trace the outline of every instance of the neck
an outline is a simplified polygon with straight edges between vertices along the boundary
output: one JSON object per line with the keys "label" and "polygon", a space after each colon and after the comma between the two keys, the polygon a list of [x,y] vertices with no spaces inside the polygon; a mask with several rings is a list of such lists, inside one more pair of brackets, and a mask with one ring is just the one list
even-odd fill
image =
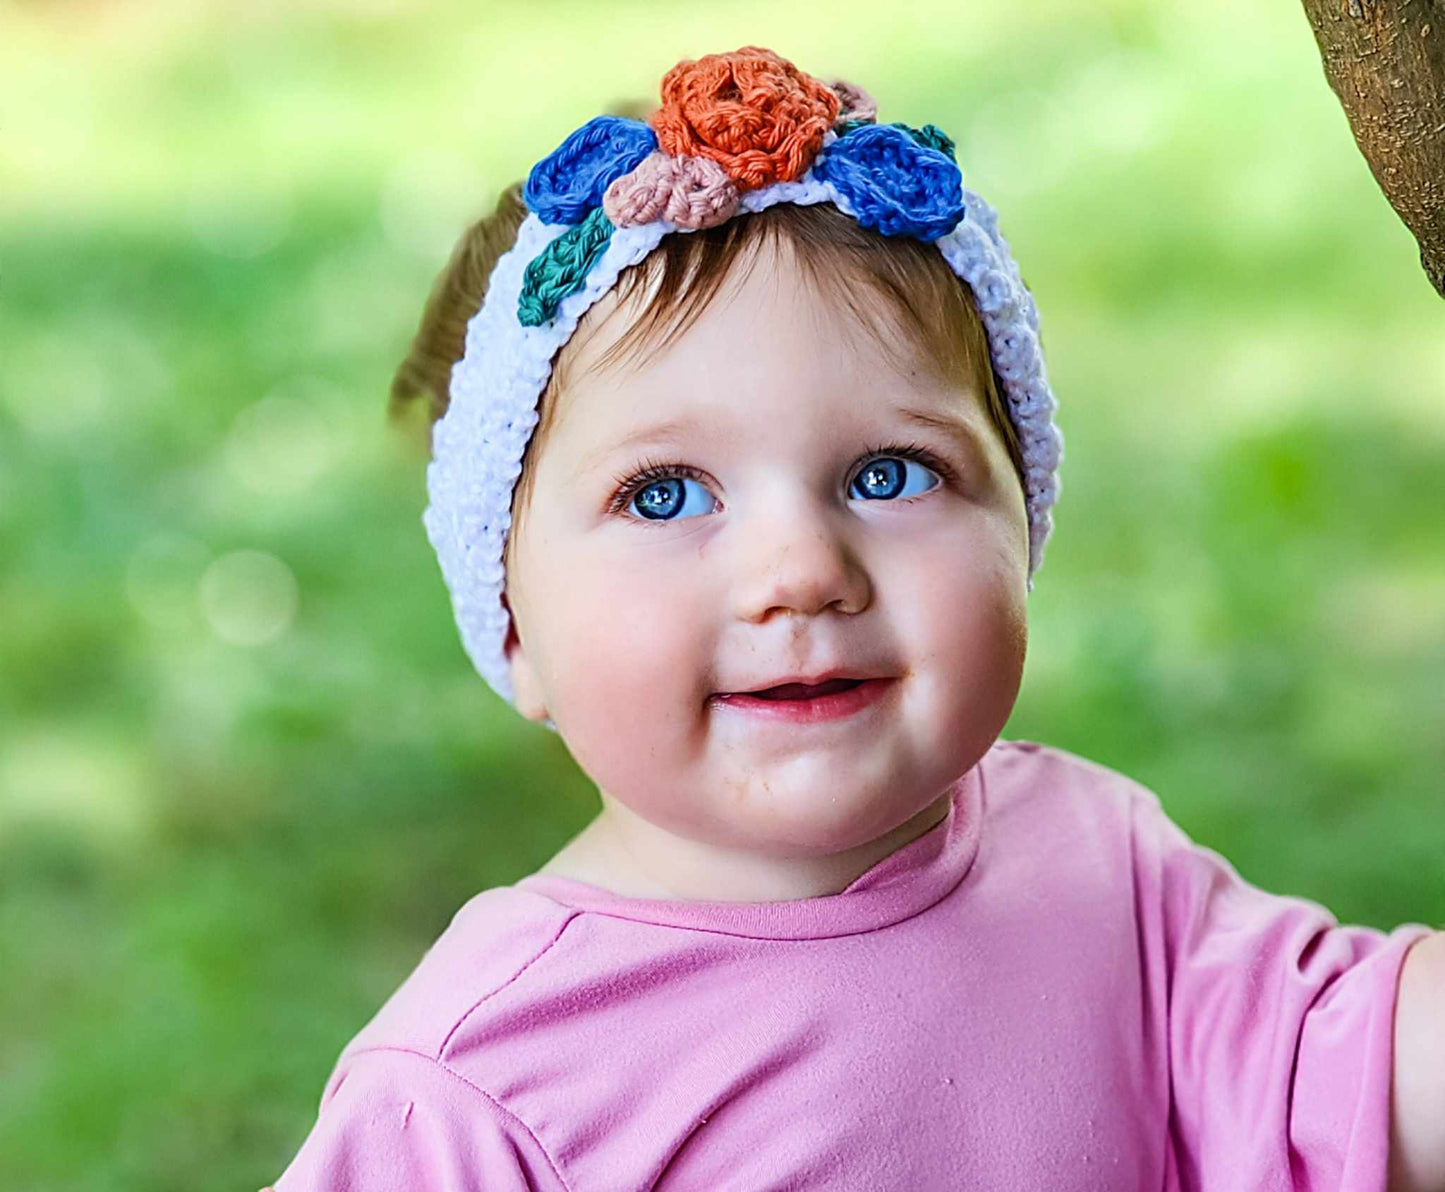
{"label": "neck", "polygon": [[597,883],[632,897],[693,901],[752,902],[790,901],[838,894],[889,855],[925,834],[947,817],[952,795],[952,785],[908,820],[888,832],[861,845],[828,855],[795,857],[767,855],[679,836],[640,817],[603,791],[603,809],[584,832],[609,880]]}

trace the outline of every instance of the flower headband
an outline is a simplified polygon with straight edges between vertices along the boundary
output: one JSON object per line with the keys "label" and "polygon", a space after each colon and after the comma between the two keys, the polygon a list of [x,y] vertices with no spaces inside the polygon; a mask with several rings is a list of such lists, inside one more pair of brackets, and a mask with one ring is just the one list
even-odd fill
{"label": "flower headband", "polygon": [[803,206],[827,201],[862,225],[887,236],[908,236],[936,245],[954,273],[969,285],[986,333],[990,357],[1021,447],[1030,539],[1029,592],[1051,530],[1063,444],[1038,336],[1038,312],[989,205],[963,184],[952,140],[934,125],[878,124],[876,103],[863,89],[840,80],[822,83],[768,49],[751,46],[676,64],[661,80],[661,107],[645,122],[606,114],[588,121],[531,169],[522,195],[529,212],[491,274],[483,304],[467,326],[464,354],[452,371],[449,408],[434,428],[424,524],[447,584],[464,646],[481,676],[509,703],[514,695],[504,647],[509,627],[502,560],[514,489],[555,354],[567,342],[585,311],[671,232],[693,232],[784,201]]}

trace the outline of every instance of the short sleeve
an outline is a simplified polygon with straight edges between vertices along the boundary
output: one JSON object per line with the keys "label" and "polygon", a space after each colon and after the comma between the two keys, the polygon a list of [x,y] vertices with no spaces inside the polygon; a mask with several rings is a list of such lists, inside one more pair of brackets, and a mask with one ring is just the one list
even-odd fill
{"label": "short sleeve", "polygon": [[1388,933],[1362,926],[1341,926],[1325,908],[1309,900],[1266,893],[1245,881],[1221,854],[1193,842],[1166,816],[1154,794],[1141,788],[1133,807],[1136,881],[1142,927],[1162,955],[1171,1102],[1169,1130],[1182,1188],[1385,1192],[1387,1184],[1395,1000],[1404,954],[1432,929],[1409,923]]}
{"label": "short sleeve", "polygon": [[549,1192],[566,1188],[543,1149],[527,1127],[483,1092],[438,1062],[419,1053],[381,1047],[343,1056],[327,1085],[316,1123],[290,1164],[274,1185],[274,1192]]}

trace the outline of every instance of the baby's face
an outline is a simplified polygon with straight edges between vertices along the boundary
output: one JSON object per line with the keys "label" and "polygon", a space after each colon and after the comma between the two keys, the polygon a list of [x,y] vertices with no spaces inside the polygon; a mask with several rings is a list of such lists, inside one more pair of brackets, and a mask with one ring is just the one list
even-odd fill
{"label": "baby's face", "polygon": [[[693,326],[658,355],[601,372],[590,367],[637,313],[608,294],[589,312],[554,429],[543,448],[507,582],[514,634],[508,648],[518,710],[533,720],[550,715],[575,759],[609,799],[672,836],[767,857],[820,857],[875,840],[928,807],[986,751],[1006,723],[1021,683],[1026,644],[1027,520],[1018,480],[979,395],[943,381],[922,359],[902,370],[852,318],[816,295],[786,257],[764,248],[745,280],[735,271]],[[889,679],[874,702],[847,716],[810,723],[755,714],[719,697],[833,670]],[[635,475],[646,458],[670,467],[627,491],[616,478]],[[943,466],[935,467],[896,448],[917,443]],[[908,417],[909,409],[958,429],[953,434]]]}

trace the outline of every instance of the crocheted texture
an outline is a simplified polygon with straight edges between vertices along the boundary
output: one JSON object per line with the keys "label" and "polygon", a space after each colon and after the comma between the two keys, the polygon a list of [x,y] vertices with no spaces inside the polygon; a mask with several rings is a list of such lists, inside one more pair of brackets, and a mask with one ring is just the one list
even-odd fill
{"label": "crocheted texture", "polygon": [[945,154],[951,160],[956,161],[956,143],[942,130],[930,122],[921,127],[916,129],[904,124],[895,125],[907,132],[918,142]]}
{"label": "crocheted texture", "polygon": [[809,166],[839,113],[841,102],[834,90],[766,48],[749,46],[730,53],[708,55],[696,61],[685,60],[672,67],[661,83],[662,105],[650,118],[662,151],[674,157],[704,156],[718,162],[743,193],[773,183],[798,179]]}
{"label": "crocheted texture", "polygon": [[615,228],[601,207],[595,207],[582,222],[568,228],[548,245],[547,249],[529,263],[525,272],[524,286],[519,296],[517,311],[518,321],[524,326],[537,326],[551,319],[562,299],[582,286],[588,272],[605,248]]}
{"label": "crocheted texture", "polygon": [[949,155],[918,142],[907,126],[861,124],[839,137],[814,161],[813,175],[833,185],[849,199],[859,223],[891,236],[908,235],[930,243],[950,231],[964,216],[961,172]]}
{"label": "crocheted texture", "polygon": [[630,171],[657,148],[657,137],[650,126],[640,121],[607,115],[596,117],[568,136],[557,149],[533,166],[522,193],[526,206],[547,223],[576,224],[601,202],[605,190],[612,181]]}
{"label": "crocheted texture", "polygon": [[718,163],[709,158],[691,157],[675,158],[659,151],[650,155],[630,173],[617,179],[608,187],[603,199],[603,207],[609,219],[618,227],[633,226],[664,218],[681,228],[696,230],[722,224],[735,213],[739,199],[737,187]]}
{"label": "crocheted texture", "polygon": [[[956,148],[952,139],[934,124],[926,124],[921,128],[914,128],[902,122],[891,122],[888,127],[896,128],[908,134],[918,143],[944,153],[951,159],[956,161]],[[845,136],[856,129],[875,123],[871,121],[853,120],[838,123],[835,128],[839,136]]]}
{"label": "crocheted texture", "polygon": [[[505,585],[503,550],[512,519],[511,502],[526,445],[538,420],[537,401],[546,384],[556,352],[568,341],[585,311],[614,285],[622,270],[642,260],[670,232],[687,230],[665,220],[615,229],[577,288],[560,299],[554,320],[541,325],[523,325],[516,315],[528,265],[567,231],[531,215],[521,224],[515,246],[498,259],[482,307],[467,325],[464,357],[453,370],[449,408],[433,429],[433,458],[427,467],[428,506],[422,517],[451,598],[463,645],[477,670],[502,699],[512,703],[514,694],[504,649],[510,618],[501,600]],[[934,242],[952,269],[974,292],[1003,396],[1021,445],[1029,526],[1029,592],[1052,529],[1051,508],[1061,490],[1057,474],[1064,443],[1053,417],[1056,408],[1038,339],[1038,314],[990,205],[967,187],[961,188],[963,219]],[[804,205],[827,201],[857,219],[850,197],[811,170],[796,181],[778,183],[742,194],[738,211],[759,211],[781,201]],[[824,150],[839,143],[831,129],[824,138]]]}
{"label": "crocheted texture", "polygon": [[833,127],[842,134],[841,125],[847,123],[871,123],[876,121],[878,107],[875,99],[864,88],[840,79],[834,79],[828,84],[840,99],[840,112]]}

